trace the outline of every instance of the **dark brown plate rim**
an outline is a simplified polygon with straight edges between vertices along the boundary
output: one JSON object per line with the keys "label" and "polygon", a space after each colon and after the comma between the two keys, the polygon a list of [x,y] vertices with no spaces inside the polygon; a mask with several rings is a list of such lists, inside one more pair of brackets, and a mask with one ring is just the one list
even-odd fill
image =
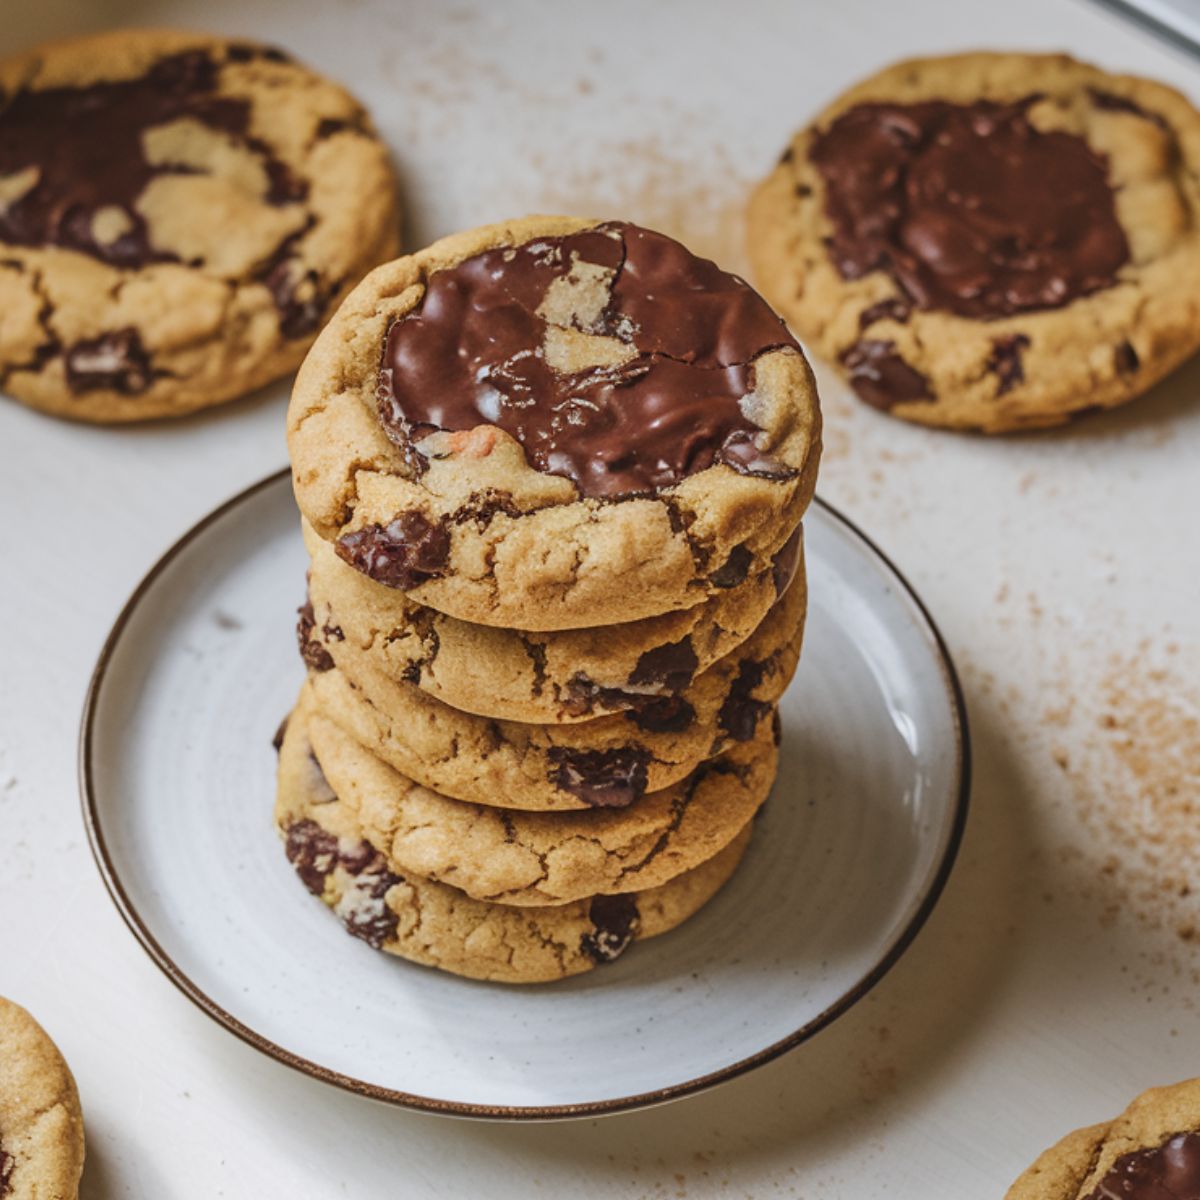
{"label": "dark brown plate rim", "polygon": [[107,890],[130,931],[169,980],[198,1007],[236,1037],[284,1065],[355,1094],[416,1111],[467,1118],[515,1121],[549,1121],[600,1116],[654,1106],[701,1092],[768,1063],[814,1036],[851,1008],[877,985],[913,942],[943,892],[961,845],[969,807],[971,756],[966,706],[959,679],[944,639],[920,597],[889,558],[855,524],[818,496],[814,501],[872,552],[891,574],[915,606],[934,645],[951,703],[958,753],[958,789],[953,820],[942,859],[911,919],[874,968],[834,1003],[786,1037],[748,1057],[700,1077],[649,1092],[600,1101],[566,1105],[524,1106],[485,1105],[443,1100],[390,1089],[361,1081],[303,1058],[257,1033],[211,1000],[170,958],[134,907],[121,882],[107,848],[96,805],[92,763],[95,722],[102,685],[119,642],[136,609],[167,567],[200,535],[227,514],[290,476],[286,467],[238,493],[205,516],[173,544],[142,579],[122,609],[103,645],[85,697],[79,743],[79,773],[83,818],[92,852]]}

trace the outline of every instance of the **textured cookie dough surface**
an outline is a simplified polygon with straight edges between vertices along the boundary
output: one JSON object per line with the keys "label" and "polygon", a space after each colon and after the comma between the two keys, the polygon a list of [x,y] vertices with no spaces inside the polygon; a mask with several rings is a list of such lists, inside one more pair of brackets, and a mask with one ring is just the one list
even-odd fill
{"label": "textured cookie dough surface", "polygon": [[403,774],[444,795],[479,804],[533,811],[625,807],[648,793],[672,786],[734,742],[749,742],[774,719],[774,705],[792,678],[799,656],[804,614],[803,596],[789,589],[749,640],[694,681],[683,695],[665,698],[659,705],[564,726],[529,724],[483,718],[454,709],[415,686],[381,674],[355,645],[316,624],[300,628],[314,696],[319,709],[377,756]]}
{"label": "textured cookie dough surface", "polygon": [[920,423],[997,432],[1060,424],[1079,412],[1115,406],[1143,392],[1200,347],[1200,115],[1181,94],[1150,80],[1110,74],[1064,56],[978,53],[898,63],[849,90],[799,133],[750,201],[749,236],[755,279],[807,344],[839,368],[864,401],[893,414]]}
{"label": "textured cookie dough surface", "polygon": [[355,568],[424,605],[470,622],[529,630],[556,630],[627,622],[691,606],[765,571],[796,526],[812,494],[819,454],[820,415],[811,371],[784,324],[749,287],[669,239],[634,226],[561,217],[532,217],[456,235],[374,271],[351,295],[315,344],[299,374],[289,410],[288,433],[297,501],[308,522]]}
{"label": "textured cookie dough surface", "polygon": [[393,871],[384,854],[370,843],[352,808],[338,800],[321,771],[299,722],[289,722],[281,745],[276,820],[289,859],[306,887],[332,909],[348,931],[374,947],[410,960],[464,976],[510,983],[546,982],[585,972],[615,959],[634,941],[667,932],[691,916],[718,891],[735,869],[750,839],[748,826],[717,856],[657,888],[545,907],[514,907],[477,900],[448,885]]}
{"label": "textured cookie dough surface", "polygon": [[296,368],[328,315],[366,271],[397,252],[399,235],[396,187],[388,156],[360,105],[347,92],[270,47],[189,33],[126,30],[46,46],[0,63],[0,389],[38,409],[82,420],[112,422],[181,414],[239,396]]}
{"label": "textured cookie dough surface", "polygon": [[1196,1200],[1200,1195],[1200,1079],[1143,1092],[1116,1120],[1075,1131],[1045,1152],[1010,1188],[1005,1200]]}
{"label": "textured cookie dough surface", "polygon": [[402,593],[375,583],[340,561],[332,547],[305,526],[305,541],[312,557],[308,609],[301,620],[319,626],[325,637],[347,639],[383,674],[412,683],[448,705],[480,716],[535,723],[569,723],[657,704],[683,693],[695,678],[743,643],[756,629],[778,598],[790,587],[804,592],[803,549],[799,528],[767,571],[698,605],[641,621],[592,629],[537,633],[467,623],[413,603]]}
{"label": "textured cookie dough surface", "polygon": [[84,1161],[84,1133],[79,1101],[73,1077],[54,1043],[25,1009],[0,997],[0,1196],[7,1200],[75,1200]]}
{"label": "textured cookie dough surface", "polygon": [[738,743],[675,786],[649,795],[626,808],[563,813],[531,813],[470,804],[436,794],[394,771],[317,710],[307,685],[289,721],[305,734],[332,790],[354,815],[368,841],[383,852],[391,870],[449,883],[474,898],[512,905],[553,905],[597,895],[644,890],[664,883],[716,855],[745,828],[767,796],[776,773],[777,755],[771,729],[763,727],[749,743]]}

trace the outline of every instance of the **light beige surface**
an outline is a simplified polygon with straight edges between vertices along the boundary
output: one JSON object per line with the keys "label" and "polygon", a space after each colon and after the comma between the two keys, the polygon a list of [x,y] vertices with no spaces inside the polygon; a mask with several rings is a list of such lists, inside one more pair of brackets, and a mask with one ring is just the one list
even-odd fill
{"label": "light beige surface", "polygon": [[[185,528],[247,483],[283,466],[284,388],[209,416],[121,435],[45,421],[13,404],[0,406],[6,686],[0,690],[0,815],[9,848],[0,893],[6,941],[5,984],[55,1032],[88,1101],[89,1153],[84,1196],[160,1200],[186,1181],[200,1194],[387,1195],[401,1178],[413,1198],[459,1195],[645,1198],[687,1190],[687,1200],[997,1197],[1057,1136],[1117,1114],[1139,1090],[1184,1076],[1187,1048],[1200,1044],[1199,943],[1177,932],[1200,918],[1200,899],[1160,889],[1129,832],[1143,830],[1170,875],[1190,870],[1189,819],[1168,794],[1185,795],[1199,768],[1184,736],[1200,707],[1192,664],[1200,650],[1193,547],[1200,501],[1200,369],[1192,364],[1140,402],[1051,434],[994,440],[942,435],[870,413],[819,367],[827,425],[820,491],[876,539],[922,593],[958,661],[971,713],[976,782],[964,851],[942,901],[914,945],[871,996],[802,1049],[753,1074],[674,1106],[597,1121],[527,1127],[435,1120],[363,1102],[267,1061],[198,1014],[148,962],[106,896],[79,829],[74,718],[103,635],[137,579]],[[860,76],[903,56],[993,46],[1067,50],[1114,70],[1154,74],[1200,97],[1200,68],[1083,0],[1021,0],[978,6],[960,0],[761,2],[718,12],[690,0],[563,7],[554,21],[530,2],[477,6],[188,2],[152,4],[154,16],[285,41],[305,60],[354,86],[404,164],[414,240],[548,206],[644,220],[739,268],[744,199],[800,122]],[[4,35],[22,46],[88,22],[147,20],[150,0],[105,0],[86,7],[51,0],[10,13]]]}

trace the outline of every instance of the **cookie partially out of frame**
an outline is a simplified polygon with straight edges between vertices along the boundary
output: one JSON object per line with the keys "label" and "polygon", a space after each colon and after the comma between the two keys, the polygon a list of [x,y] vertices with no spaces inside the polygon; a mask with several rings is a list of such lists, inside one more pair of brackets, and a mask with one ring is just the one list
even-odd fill
{"label": "cookie partially out of frame", "polygon": [[230,400],[295,369],[330,313],[365,272],[396,252],[399,237],[396,187],[388,156],[363,109],[347,92],[275,49],[249,42],[181,32],[127,30],[42,46],[0,64],[0,390],[38,409],[81,420],[112,423],[183,413]]}
{"label": "cookie partially out of frame", "polygon": [[84,1162],[84,1133],[78,1095],[73,1077],[55,1044],[29,1013],[18,1005],[0,996],[0,1196],[8,1200],[75,1200]]}
{"label": "cookie partially out of frame", "polygon": [[602,224],[570,217],[530,217],[457,235],[375,270],[353,293],[318,340],[298,376],[289,412],[288,437],[297,500],[304,516],[354,569],[432,609],[475,623],[528,630],[553,630],[622,623],[689,607],[766,570],[797,525],[812,494],[819,454],[819,410],[811,371],[779,316],[746,284],[663,235],[618,221]]}
{"label": "cookie partially out of frame", "polygon": [[352,808],[339,801],[322,774],[299,722],[288,723],[281,747],[275,819],[289,859],[304,885],[334,911],[348,932],[372,946],[411,961],[472,978],[512,983],[548,982],[584,972],[615,960],[634,941],[666,933],[694,914],[722,887],[738,864],[751,836],[749,825],[714,858],[654,889],[542,907],[515,907],[473,899],[449,885],[394,871],[385,855],[367,840]]}
{"label": "cookie partially out of frame", "polygon": [[925,424],[998,432],[1059,424],[1082,412],[1118,405],[1142,393],[1200,347],[1200,114],[1180,93],[1151,80],[1111,74],[1063,55],[977,53],[901,62],[869,78],[837,99],[794,137],[776,168],[754,193],[749,212],[750,247],[756,282],[809,346],[837,367],[864,401],[896,416]]}
{"label": "cookie partially out of frame", "polygon": [[1005,1200],[1197,1200],[1200,1196],[1200,1079],[1152,1089],[1142,1094],[1115,1120],[1075,1131],[1042,1154],[1008,1191]]}

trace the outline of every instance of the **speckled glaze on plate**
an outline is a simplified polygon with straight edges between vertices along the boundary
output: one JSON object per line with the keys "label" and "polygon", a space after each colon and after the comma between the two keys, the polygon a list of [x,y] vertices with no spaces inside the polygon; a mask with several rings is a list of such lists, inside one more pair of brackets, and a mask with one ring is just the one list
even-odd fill
{"label": "speckled glaze on plate", "polygon": [[576,979],[530,989],[471,982],[392,959],[349,937],[293,875],[271,824],[274,778],[273,732],[295,697],[302,673],[292,632],[307,565],[286,471],[228,501],[183,537],[139,585],[104,646],[86,702],[79,750],[84,816],[97,863],[122,916],[148,953],[182,991],[228,1030],[287,1065],[363,1095],[417,1109],[475,1118],[558,1119],[626,1110],[676,1099],[747,1071],[813,1035],[867,993],[910,943],[942,891],[962,834],[969,790],[969,749],[962,695],[943,642],[915,594],[870,541],[820,501],[805,518],[810,605],[802,667],[781,704],[784,732],[780,775],[734,880],[697,916],[672,934],[634,946],[618,962]]}

